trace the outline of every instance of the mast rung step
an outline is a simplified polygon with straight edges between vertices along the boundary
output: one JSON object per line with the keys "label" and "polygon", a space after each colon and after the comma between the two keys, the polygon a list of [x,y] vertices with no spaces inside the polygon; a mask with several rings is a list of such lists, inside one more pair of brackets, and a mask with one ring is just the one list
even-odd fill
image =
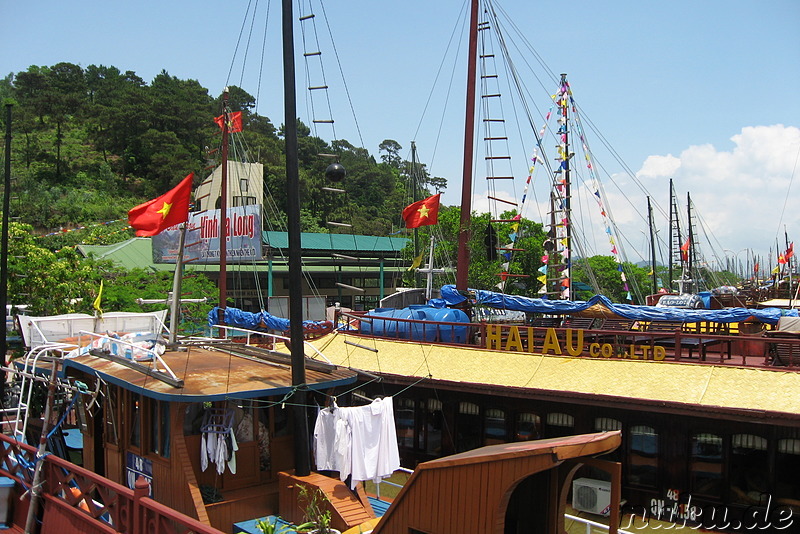
{"label": "mast rung step", "polygon": [[505,122],[505,120],[503,119],[496,119],[490,118],[487,118],[483,119],[483,122]]}
{"label": "mast rung step", "polygon": [[322,187],[321,189],[325,191],[336,193],[345,193],[346,191],[342,189],[327,187]]}
{"label": "mast rung step", "polygon": [[342,223],[338,222],[328,221],[327,224],[332,226],[339,227],[352,227],[352,225],[347,223]]}
{"label": "mast rung step", "polygon": [[482,75],[481,78],[484,79],[494,78],[498,78],[498,76],[497,74],[494,74],[490,75]]}
{"label": "mast rung step", "polygon": [[333,252],[332,257],[339,259],[345,259],[353,261],[359,261],[360,259],[356,257],[344,255],[342,254],[334,253]]}
{"label": "mast rung step", "polygon": [[527,249],[513,248],[507,248],[497,247],[497,250],[500,251],[524,251]]}
{"label": "mast rung step", "polygon": [[510,201],[503,199],[495,197],[488,195],[490,196],[486,196],[491,200],[494,200],[515,206],[519,205],[516,202]]}
{"label": "mast rung step", "polygon": [[324,85],[320,86],[309,86],[308,88],[309,90],[313,90],[328,89],[328,87],[327,85]]}
{"label": "mast rung step", "polygon": [[530,275],[524,274],[520,274],[502,273],[498,273],[497,276],[503,277],[503,276],[507,277],[526,278],[530,277]]}
{"label": "mast rung step", "polygon": [[511,158],[511,156],[487,156],[486,155],[485,160],[510,160]]}
{"label": "mast rung step", "polygon": [[491,177],[486,177],[487,180],[500,180],[498,179],[507,180],[512,180],[515,178],[512,176],[499,176],[493,177],[495,176]]}
{"label": "mast rung step", "polygon": [[313,56],[317,56],[321,55],[321,51],[316,51],[318,52],[310,52],[304,53],[305,58],[306,57]]}
{"label": "mast rung step", "polygon": [[494,219],[489,221],[491,222],[506,223],[510,223],[519,222],[519,220],[517,219]]}
{"label": "mast rung step", "polygon": [[318,156],[321,157],[334,158],[338,158],[338,155],[334,154],[324,153],[319,153]]}
{"label": "mast rung step", "polygon": [[493,54],[487,54],[483,55],[480,55],[480,58],[483,59],[489,58],[493,58],[496,56]]}
{"label": "mast rung step", "polygon": [[508,137],[484,137],[484,141],[507,140],[508,140]]}
{"label": "mast rung step", "polygon": [[356,291],[361,292],[365,292],[365,289],[345,284],[338,282],[335,283],[336,286]]}
{"label": "mast rung step", "polygon": [[349,341],[350,340],[345,340],[344,343],[349,345],[367,350],[377,353],[379,349],[371,347],[368,347],[364,345]]}
{"label": "mast rung step", "polygon": [[318,124],[322,123],[329,124],[333,124],[334,122],[334,120],[330,119],[322,119],[318,120],[314,120],[311,122]]}
{"label": "mast rung step", "polygon": [[187,248],[201,244],[204,241],[197,240],[199,241],[192,242],[194,243],[185,244],[184,247]]}
{"label": "mast rung step", "polygon": [[302,21],[309,19],[311,19],[315,17],[315,14],[311,14],[303,16],[300,17],[299,20]]}
{"label": "mast rung step", "polygon": [[482,95],[482,99],[483,98],[500,97],[502,95],[499,93],[495,93],[497,94],[492,94]]}
{"label": "mast rung step", "polygon": [[481,22],[480,24],[479,22],[477,29],[480,31],[486,30],[490,28],[489,22]]}

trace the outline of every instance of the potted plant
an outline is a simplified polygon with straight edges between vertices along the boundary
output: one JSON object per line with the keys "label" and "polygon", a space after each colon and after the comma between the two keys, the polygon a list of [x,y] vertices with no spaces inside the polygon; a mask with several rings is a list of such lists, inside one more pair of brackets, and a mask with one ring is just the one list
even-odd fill
{"label": "potted plant", "polygon": [[271,521],[265,518],[266,519],[260,519],[255,522],[256,528],[263,534],[287,534],[290,530],[289,525],[283,524],[279,525],[279,518],[274,519],[276,520]]}
{"label": "potted plant", "polygon": [[312,489],[307,486],[299,485],[300,492],[299,501],[304,508],[304,520],[307,522],[294,528],[297,532],[301,532],[303,528],[310,528],[309,532],[317,534],[340,534],[340,531],[331,527],[331,521],[332,515],[328,506],[330,502],[326,494],[320,489],[316,487]]}

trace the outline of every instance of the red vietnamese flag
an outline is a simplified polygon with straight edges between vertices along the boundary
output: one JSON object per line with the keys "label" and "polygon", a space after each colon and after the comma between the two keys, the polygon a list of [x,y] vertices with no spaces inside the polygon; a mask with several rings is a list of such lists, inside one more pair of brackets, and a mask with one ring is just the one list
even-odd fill
{"label": "red vietnamese flag", "polygon": [[182,180],[177,186],[162,196],[132,208],[128,214],[129,223],[136,231],[136,236],[153,236],[158,234],[168,227],[188,221],[188,213],[194,173],[190,173],[187,177]]}
{"label": "red vietnamese flag", "polygon": [[[228,114],[228,132],[231,133],[241,132],[243,128],[242,127],[242,111],[238,111]],[[224,115],[222,115],[215,118],[214,121],[220,128],[221,130],[223,129]]]}
{"label": "red vietnamese flag", "polygon": [[793,257],[794,253],[793,248],[793,242],[791,242],[788,247],[784,254],[784,256],[787,261],[787,263],[789,259]]}
{"label": "red vietnamese flag", "polygon": [[403,210],[402,215],[407,228],[416,228],[420,226],[438,224],[438,214],[440,193],[427,198],[413,203],[409,205]]}
{"label": "red vietnamese flag", "polygon": [[684,244],[680,246],[681,257],[682,261],[688,261],[688,254],[689,248],[691,243],[689,238],[687,238]]}

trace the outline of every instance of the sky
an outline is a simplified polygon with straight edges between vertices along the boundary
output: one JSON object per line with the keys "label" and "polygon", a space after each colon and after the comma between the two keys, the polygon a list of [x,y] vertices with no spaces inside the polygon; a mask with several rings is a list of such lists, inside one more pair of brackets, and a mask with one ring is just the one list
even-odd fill
{"label": "sky", "polygon": [[[580,0],[568,3],[499,0],[493,5],[530,49],[514,62],[518,69],[531,64],[530,94],[534,129],[541,127],[560,73],[566,73],[579,109],[594,168],[604,193],[604,211],[613,216],[619,246],[633,263],[648,257],[647,197],[651,197],[661,256],[668,240],[669,180],[673,180],[680,212],[685,214],[687,194],[691,196],[703,257],[712,267],[758,255],[764,264],[785,239],[800,241],[800,100],[800,2],[793,0],[675,0],[671,2],[596,1]],[[401,156],[409,160],[412,140],[431,174],[449,179],[442,201],[449,206],[460,203],[463,144],[465,68],[463,0],[380,2],[363,0],[305,1],[295,5],[294,15],[314,13],[313,22],[295,23],[299,116],[308,124],[311,116],[335,119],[335,127],[323,125],[314,133],[328,140],[341,137],[379,157],[378,145],[387,138],[402,144]],[[283,113],[279,2],[232,0],[224,2],[103,2],[86,0],[22,2],[0,1],[0,75],[65,61],[81,65],[109,65],[134,72],[149,83],[162,69],[181,79],[196,79],[216,97],[226,85],[239,85],[258,98],[258,113],[281,125]],[[599,208],[574,198],[588,214],[579,225],[589,253],[607,254],[610,245]],[[533,144],[508,149],[515,166],[513,183],[500,185],[493,196],[518,202],[524,190]],[[524,216],[540,221],[546,218],[550,174],[534,174]],[[311,112],[304,88],[323,79],[331,109],[318,98]],[[473,185],[473,209],[488,212],[487,187],[482,177]],[[509,105],[503,109],[509,130],[516,130],[519,109]],[[574,187],[590,200],[593,187],[589,182]],[[305,62],[301,53],[318,50],[323,53]]]}

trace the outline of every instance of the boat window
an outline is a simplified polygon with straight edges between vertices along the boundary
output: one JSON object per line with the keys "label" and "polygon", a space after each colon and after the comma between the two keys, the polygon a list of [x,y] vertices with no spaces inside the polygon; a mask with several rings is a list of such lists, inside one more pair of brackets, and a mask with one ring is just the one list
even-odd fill
{"label": "boat window", "polygon": [[775,494],[778,504],[785,505],[792,505],[796,506],[800,501],[800,484],[797,483],[797,473],[800,473],[800,439],[787,439],[778,439],[775,463]]}
{"label": "boat window", "polygon": [[183,425],[184,435],[197,435],[201,434],[201,429],[203,417],[205,409],[202,403],[191,403],[186,406]]}
{"label": "boat window", "polygon": [[693,494],[711,497],[718,499],[722,495],[723,457],[723,449],[722,438],[718,435],[707,433],[696,433],[692,435],[690,446],[690,484]]}
{"label": "boat window", "polygon": [[547,424],[545,430],[545,437],[550,438],[571,435],[574,433],[574,417],[571,415],[563,413],[554,413],[556,412],[547,414]]}
{"label": "boat window", "polygon": [[397,432],[398,446],[406,448],[413,448],[414,444],[415,424],[416,419],[415,415],[414,400],[410,399],[395,399],[394,405],[395,409],[395,419]]}
{"label": "boat window", "polygon": [[537,415],[533,413],[519,413],[517,417],[515,435],[515,441],[525,441],[529,440],[540,439],[541,423],[541,418]]}
{"label": "boat window", "polygon": [[731,501],[738,503],[752,505],[763,504],[769,490],[767,475],[769,469],[768,442],[764,437],[748,434],[734,434],[731,440],[730,463],[730,479]]}
{"label": "boat window", "polygon": [[149,448],[149,452],[159,455],[165,458],[169,458],[169,429],[170,425],[169,416],[169,404],[151,399],[146,399],[146,404],[148,407],[148,416],[150,425]]}
{"label": "boat window", "polygon": [[137,448],[141,447],[141,416],[140,395],[136,393],[129,393],[130,401],[129,419],[130,437],[130,445]]}
{"label": "boat window", "polygon": [[479,407],[475,404],[467,402],[460,402],[455,424],[456,445],[456,452],[462,452],[474,449],[481,446],[482,442],[482,430],[481,418],[479,414]]}
{"label": "boat window", "polygon": [[104,418],[104,423],[105,427],[104,434],[104,438],[105,442],[114,445],[118,445],[119,441],[118,436],[118,424],[120,411],[118,411],[117,394],[117,388],[112,386],[106,386],[105,391]]}
{"label": "boat window", "polygon": [[611,418],[599,417],[595,419],[595,431],[599,432],[608,431],[622,430],[622,423],[618,420]]}
{"label": "boat window", "polygon": [[508,442],[507,432],[506,416],[504,411],[499,409],[487,409],[485,413],[484,422],[484,445],[490,445]]}
{"label": "boat window", "polygon": [[631,426],[628,432],[628,482],[633,485],[651,487],[657,487],[657,477],[659,469],[659,449],[658,434],[653,427],[642,425]]}
{"label": "boat window", "polygon": [[442,409],[442,403],[437,399],[429,399],[425,402],[421,413],[420,428],[421,430],[418,436],[418,448],[430,454],[438,456],[442,454],[442,432],[444,419]]}
{"label": "boat window", "polygon": [[[606,417],[596,417],[594,423],[595,431],[601,432],[606,431],[622,430],[622,423],[618,420]],[[623,460],[623,452],[622,447],[620,447],[604,455],[604,459],[609,461],[622,462]]]}

